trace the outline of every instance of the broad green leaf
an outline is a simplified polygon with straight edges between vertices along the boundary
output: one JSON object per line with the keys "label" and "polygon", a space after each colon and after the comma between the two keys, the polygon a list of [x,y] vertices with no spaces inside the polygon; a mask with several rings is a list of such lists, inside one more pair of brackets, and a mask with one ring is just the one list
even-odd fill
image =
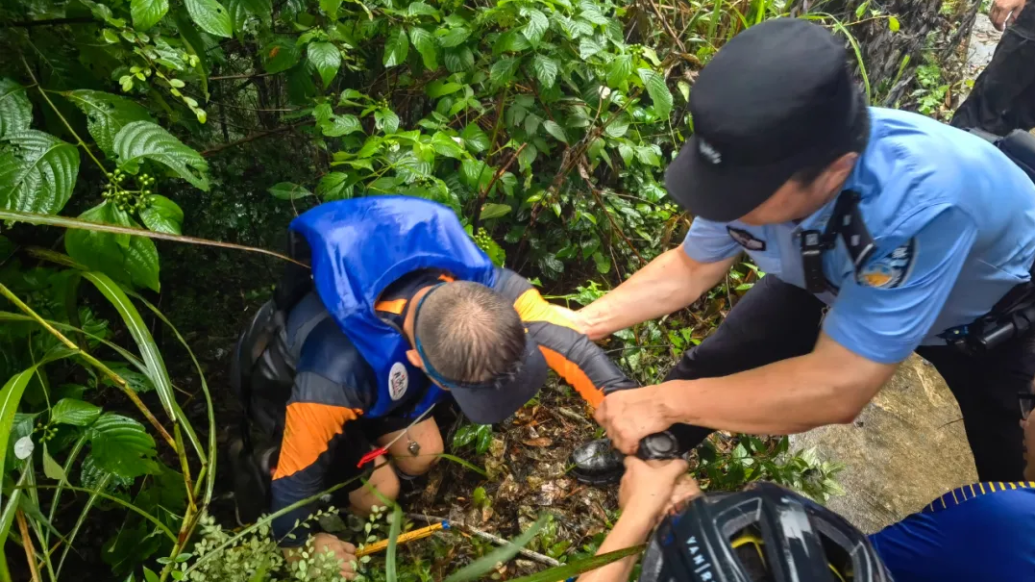
{"label": "broad green leaf", "polygon": [[272,4],[271,0],[239,0],[242,8],[261,22],[266,24],[270,24],[272,20]]}
{"label": "broad green leaf", "polygon": [[537,47],[545,34],[549,27],[549,20],[546,15],[536,9],[529,10],[529,21],[521,31],[533,47]]}
{"label": "broad green leaf", "polygon": [[550,58],[541,54],[537,54],[533,61],[533,68],[538,79],[546,89],[554,85],[559,68],[557,62]]}
{"label": "broad green leaf", "polygon": [[409,16],[430,16],[434,17],[436,21],[440,21],[440,12],[432,6],[423,2],[411,2],[407,8],[407,12]]}
{"label": "broad green leaf", "polygon": [[36,365],[9,378],[0,391],[0,469],[6,473],[5,461],[14,418],[26,386],[36,373]]}
{"label": "broad green leaf", "polygon": [[269,188],[269,192],[275,197],[282,200],[293,200],[313,195],[310,191],[304,187],[290,182],[281,182]]}
{"label": "broad green leaf", "polygon": [[309,44],[307,54],[309,62],[312,63],[320,75],[325,88],[327,87],[337,74],[341,64],[341,54],[338,48],[334,44],[327,42],[314,42]]}
{"label": "broad green leaf", "polygon": [[177,138],[155,123],[144,121],[137,121],[125,125],[115,137],[114,149],[122,166],[131,165],[142,159],[148,159],[165,165],[179,176],[205,192],[209,189],[208,172],[208,165],[198,152],[180,142]]}
{"label": "broad green leaf", "polygon": [[484,191],[488,186],[493,174],[492,168],[480,160],[470,159],[465,159],[461,165],[461,173],[463,181],[466,185],[479,191]]}
{"label": "broad green leaf", "polygon": [[640,78],[643,82],[653,102],[655,111],[659,117],[667,119],[671,112],[673,104],[673,98],[667,86],[664,76],[657,72],[650,69],[640,68],[638,72]]}
{"label": "broad green leaf", "polygon": [[86,427],[93,423],[101,414],[101,408],[85,401],[71,398],[60,399],[51,409],[50,414],[51,423],[66,424],[81,427]]}
{"label": "broad green leaf", "polygon": [[42,463],[45,476],[51,479],[64,482],[68,480],[64,470],[61,465],[56,462],[50,455],[46,444],[44,444],[42,457],[43,461]]}
{"label": "broad green leaf", "polygon": [[900,25],[899,21],[897,17],[893,15],[888,15],[888,22],[890,31],[896,32],[900,29]]}
{"label": "broad green leaf", "polygon": [[567,137],[563,128],[559,124],[552,120],[547,120],[543,122],[543,128],[553,137],[566,144],[568,143]]}
{"label": "broad green leaf", "polygon": [[503,34],[498,38],[493,47],[493,55],[495,56],[507,52],[520,52],[529,49],[531,46],[526,37],[517,30],[511,30]]}
{"label": "broad green leaf", "polygon": [[375,126],[387,134],[395,133],[398,129],[400,122],[398,115],[390,109],[380,109],[375,112]]}
{"label": "broad green leaf", "polygon": [[622,55],[615,58],[609,66],[607,76],[607,83],[610,88],[619,88],[624,84],[631,73],[633,68],[633,60],[631,55]]}
{"label": "broad green leaf", "polygon": [[346,199],[351,198],[351,191],[348,174],[340,172],[329,172],[321,178],[316,188],[316,195],[326,202],[327,201]]}
{"label": "broad green leaf", "polygon": [[628,131],[630,124],[629,117],[623,113],[618,115],[618,117],[609,122],[605,130],[606,135],[613,138],[622,138]]}
{"label": "broad green leaf", "polygon": [[298,63],[300,56],[300,49],[296,45],[293,38],[288,37],[277,37],[262,49],[262,57],[266,73],[275,74],[287,70],[293,67]]}
{"label": "broad green leaf", "polygon": [[528,169],[535,160],[538,154],[537,148],[533,144],[528,144],[518,155],[519,168],[524,169]]}
{"label": "broad green leaf", "polygon": [[471,123],[463,129],[460,136],[471,151],[475,153],[480,153],[490,148],[489,137],[476,123]]}
{"label": "broad green leaf", "polygon": [[517,538],[505,545],[492,551],[472,562],[463,568],[455,572],[445,579],[445,582],[465,582],[478,579],[484,575],[495,570],[498,564],[509,560],[520,552],[536,535],[546,522],[547,517],[543,516]]}
{"label": "broad green leaf", "polygon": [[154,441],[141,424],[134,419],[113,413],[103,413],[86,432],[92,448],[90,455],[94,460],[98,468],[124,478],[134,478],[142,475],[157,472],[158,466],[154,459],[156,454]]}
{"label": "broad green leaf", "polygon": [[611,266],[611,262],[603,254],[599,252],[595,252],[593,255],[593,259],[598,272],[602,274],[606,274],[610,272]]}
{"label": "broad green leaf", "polygon": [[464,47],[454,50],[446,50],[444,59],[447,69],[452,73],[465,72],[474,68],[475,61],[473,52],[468,47]]}
{"label": "broad green leaf", "polygon": [[462,89],[463,89],[463,84],[453,82],[449,82],[439,79],[428,84],[426,92],[429,97],[436,99],[446,95],[452,94]]}
{"label": "broad green leaf", "polygon": [[338,137],[350,134],[356,132],[362,132],[362,127],[358,118],[350,114],[335,116],[335,118],[325,123],[321,124],[321,130],[324,136],[331,137]]}
{"label": "broad green leaf", "polygon": [[[130,368],[126,364],[118,362],[105,362],[106,365],[123,379],[131,390],[138,394],[147,393],[156,389],[149,377],[145,374]],[[115,382],[109,378],[102,378],[104,385],[116,387]]]}
{"label": "broad green leaf", "polygon": [[68,92],[65,96],[87,116],[87,128],[96,143],[107,156],[113,156],[115,135],[127,124],[136,121],[154,121],[147,109],[132,101],[123,97],[99,91],[81,89]]}
{"label": "broad green leaf", "polygon": [[437,54],[437,47],[433,35],[428,31],[419,27],[414,27],[410,29],[410,40],[415,48],[421,55],[425,68],[432,71],[438,69]]}
{"label": "broad green leaf", "polygon": [[343,0],[320,0],[319,3],[321,10],[331,18],[331,20],[338,21],[338,12]]}
{"label": "broad green leaf", "polygon": [[138,213],[146,228],[154,232],[161,232],[179,235],[184,216],[182,209],[173,201],[161,195],[148,195],[146,207]]}
{"label": "broad green leaf", "polygon": [[509,213],[512,209],[510,205],[495,203],[485,203],[482,207],[480,218],[483,220],[489,220],[499,218]]}
{"label": "broad green leaf", "polygon": [[602,46],[590,37],[583,37],[579,43],[579,53],[581,59],[586,60],[595,55],[603,50]]}
{"label": "broad green leaf", "polygon": [[440,36],[439,34],[443,29],[435,32],[439,43],[443,48],[450,48],[455,47],[463,43],[470,35],[471,31],[465,27],[459,27],[446,30]]}
{"label": "broad green leaf", "polygon": [[490,70],[489,77],[491,83],[496,86],[501,86],[506,84],[512,80],[520,62],[520,58],[499,58],[493,65]]}
{"label": "broad green leaf", "polygon": [[12,80],[5,78],[0,78],[0,138],[29,128],[32,121],[32,105],[28,98],[25,88]]}
{"label": "broad green leaf", "polygon": [[60,211],[69,199],[77,176],[80,162],[79,153],[75,147],[51,135],[35,130],[24,130],[6,135],[0,142],[0,208],[26,212],[51,214]]}
{"label": "broad green leaf", "polygon": [[396,26],[391,31],[385,46],[383,63],[385,67],[391,67],[403,64],[408,56],[409,44],[405,29],[400,26]]}
{"label": "broad green leaf", "polygon": [[169,8],[168,0],[131,0],[130,5],[132,19],[134,28],[141,31],[146,31],[159,22],[166,14]]}
{"label": "broad green leaf", "polygon": [[201,29],[210,34],[221,37],[231,37],[233,32],[231,19],[227,10],[216,0],[183,0],[192,19]]}
{"label": "broad green leaf", "polygon": [[[73,259],[90,268],[107,273],[118,280],[159,291],[159,266],[157,250],[152,240],[145,237],[106,233],[82,229],[75,229],[67,232],[65,238],[65,250]],[[127,215],[106,201],[80,215],[78,219],[89,222],[122,226],[138,227]]]}
{"label": "broad green leaf", "polygon": [[444,132],[441,131],[434,134],[430,143],[437,154],[455,159],[461,159],[464,151],[460,144],[456,141],[463,138],[455,138]]}

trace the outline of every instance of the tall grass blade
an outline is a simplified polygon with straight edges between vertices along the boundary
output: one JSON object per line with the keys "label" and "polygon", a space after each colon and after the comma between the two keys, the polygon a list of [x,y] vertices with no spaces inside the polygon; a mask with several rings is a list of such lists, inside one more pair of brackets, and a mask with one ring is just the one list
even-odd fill
{"label": "tall grass blade", "polygon": [[386,554],[386,582],[397,582],[397,546],[402,524],[404,517],[401,507],[396,503],[393,510],[393,518],[389,534],[389,541]]}
{"label": "tall grass blade", "polygon": [[638,545],[595,556],[560,566],[555,567],[527,576],[510,580],[510,582],[558,582],[607,565],[620,560],[626,557],[638,554],[644,551],[646,545]]}
{"label": "tall grass blade", "polygon": [[477,473],[483,477],[488,478],[488,473],[483,469],[463,459],[447,453],[441,453],[436,456],[461,465]]}
{"label": "tall grass blade", "polygon": [[508,561],[516,555],[532,540],[546,521],[546,517],[542,516],[539,520],[517,538],[507,545],[496,549],[447,577],[445,582],[464,582],[477,579],[494,570],[497,564]]}

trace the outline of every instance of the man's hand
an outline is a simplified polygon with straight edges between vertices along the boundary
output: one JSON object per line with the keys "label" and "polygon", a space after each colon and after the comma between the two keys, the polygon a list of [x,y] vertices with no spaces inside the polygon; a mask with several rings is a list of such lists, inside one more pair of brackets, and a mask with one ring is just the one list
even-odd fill
{"label": "man's hand", "polygon": [[[356,550],[355,546],[342,540],[331,534],[321,532],[313,535],[314,549],[321,554],[330,551],[339,562],[341,575],[346,579],[350,580],[356,578],[356,572],[354,566],[358,561],[355,554]],[[286,560],[293,561],[300,559],[301,550],[296,548],[284,549]]]}
{"label": "man's hand", "polygon": [[651,528],[661,519],[666,508],[670,505],[678,480],[686,474],[689,467],[688,463],[682,459],[645,461],[629,455],[624,461],[626,469],[621,482],[619,497],[619,504],[623,511],[623,518],[627,515]]}
{"label": "man's hand", "polygon": [[702,493],[698,484],[688,473],[680,477],[676,482],[663,513],[669,514],[679,510],[686,502],[703,494]]}
{"label": "man's hand", "polygon": [[1015,22],[1025,6],[1026,0],[994,0],[989,10],[989,17],[993,25],[997,30],[1001,31]]}
{"label": "man's hand", "polygon": [[607,435],[617,449],[629,455],[636,454],[641,438],[668,429],[673,423],[669,418],[668,409],[663,400],[665,392],[665,384],[634,389],[617,391],[607,395],[594,414],[596,420],[606,431]]}

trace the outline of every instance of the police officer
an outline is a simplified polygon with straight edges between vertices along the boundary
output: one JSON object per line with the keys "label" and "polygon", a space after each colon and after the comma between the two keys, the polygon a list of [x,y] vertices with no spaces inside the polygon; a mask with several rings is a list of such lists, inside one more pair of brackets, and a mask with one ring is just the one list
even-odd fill
{"label": "police officer", "polygon": [[696,445],[713,430],[777,434],[801,432],[826,424],[851,422],[914,350],[939,369],[958,401],[981,479],[1012,482],[1021,479],[1023,464],[1017,392],[1030,390],[1035,367],[1033,334],[1024,330],[1032,319],[1030,273],[1035,255],[1035,185],[995,147],[975,136],[912,113],[866,107],[847,70],[844,46],[822,27],[798,19],[777,19],[751,28],[731,40],[701,72],[689,99],[695,133],[666,172],[668,194],[696,217],[682,245],[663,254],[610,293],[578,312],[582,326],[593,339],[688,306],[720,281],[743,252],[767,273],[732,309],[715,333],[684,355],[662,384],[608,395],[596,415],[617,447],[630,454],[642,436],[670,428],[686,447]]}

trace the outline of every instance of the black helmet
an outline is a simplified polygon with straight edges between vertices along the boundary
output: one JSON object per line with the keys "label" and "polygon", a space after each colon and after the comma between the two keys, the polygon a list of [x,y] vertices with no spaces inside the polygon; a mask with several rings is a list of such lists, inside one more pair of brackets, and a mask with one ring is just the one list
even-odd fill
{"label": "black helmet", "polygon": [[866,536],[839,515],[796,493],[769,483],[757,483],[738,493],[713,494],[696,498],[680,513],[666,517],[658,528],[647,550],[642,567],[640,582],[891,582],[890,577]]}

